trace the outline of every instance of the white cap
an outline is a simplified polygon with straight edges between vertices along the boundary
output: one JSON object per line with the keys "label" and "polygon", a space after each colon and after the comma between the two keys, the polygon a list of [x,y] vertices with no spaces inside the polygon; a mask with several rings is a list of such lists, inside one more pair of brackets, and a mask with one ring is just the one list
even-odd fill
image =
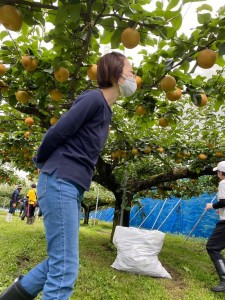
{"label": "white cap", "polygon": [[213,167],[213,171],[218,171],[225,172],[225,161],[220,161],[222,162],[219,162],[217,166],[214,168]]}

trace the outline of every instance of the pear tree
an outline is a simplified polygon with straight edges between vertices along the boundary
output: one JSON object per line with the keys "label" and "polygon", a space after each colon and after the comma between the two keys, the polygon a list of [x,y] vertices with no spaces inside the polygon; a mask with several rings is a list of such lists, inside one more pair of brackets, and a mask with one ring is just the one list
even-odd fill
{"label": "pear tree", "polygon": [[[64,112],[68,110],[78,95],[88,89],[96,88],[96,64],[100,56],[108,51],[123,51],[134,64],[138,89],[134,96],[127,99],[122,97],[113,107],[113,117],[108,140],[99,158],[93,180],[111,191],[115,197],[115,207],[114,226],[122,219],[125,226],[129,225],[129,212],[135,195],[151,194],[164,196],[173,194],[187,196],[201,192],[200,183],[205,182],[209,190],[215,190],[216,182],[212,167],[224,159],[225,149],[224,124],[224,105],[225,87],[224,83],[225,25],[225,7],[221,7],[214,15],[213,8],[205,1],[175,0],[150,3],[146,0],[132,1],[119,0],[110,2],[102,0],[84,1],[53,1],[43,0],[39,2],[22,0],[12,1],[0,1],[1,42],[0,57],[0,136],[1,140],[0,159],[3,165],[9,162],[19,169],[29,172],[33,178],[38,178],[32,159],[45,131],[56,122]],[[196,11],[197,24],[190,34],[180,31],[183,21],[183,12],[190,2],[198,2],[199,6]]]}

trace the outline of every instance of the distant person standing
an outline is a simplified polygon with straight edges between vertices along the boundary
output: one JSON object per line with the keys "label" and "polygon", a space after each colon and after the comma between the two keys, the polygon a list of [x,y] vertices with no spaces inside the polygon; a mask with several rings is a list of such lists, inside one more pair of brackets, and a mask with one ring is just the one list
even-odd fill
{"label": "distant person standing", "polygon": [[20,208],[19,217],[23,217],[25,215],[26,209],[27,198],[25,194],[24,197],[19,200],[20,204],[21,204]]}
{"label": "distant person standing", "polygon": [[22,186],[23,185],[19,184],[12,194],[12,196],[10,202],[10,207],[8,213],[6,217],[6,221],[8,222],[12,221],[12,217],[16,209],[16,206],[19,199],[20,191],[22,190]]}
{"label": "distant person standing", "polygon": [[28,191],[27,196],[27,201],[28,203],[26,212],[27,220],[27,224],[33,224],[34,222],[35,217],[34,214],[37,201],[36,186],[36,184],[34,183],[32,184],[31,185],[31,189]]}
{"label": "distant person standing", "polygon": [[221,251],[225,249],[225,161],[221,161],[212,171],[217,171],[217,175],[220,180],[218,188],[218,202],[214,203],[215,204],[209,203],[206,204],[206,209],[217,209],[219,215],[220,221],[217,223],[215,228],[206,245],[207,251],[211,259],[214,264],[220,279],[220,283],[216,286],[211,288],[212,291],[217,292],[221,292],[225,291],[225,261]]}
{"label": "distant person standing", "polygon": [[36,206],[37,210],[36,213],[38,217],[39,220],[42,216],[42,212],[38,202],[38,200]]}

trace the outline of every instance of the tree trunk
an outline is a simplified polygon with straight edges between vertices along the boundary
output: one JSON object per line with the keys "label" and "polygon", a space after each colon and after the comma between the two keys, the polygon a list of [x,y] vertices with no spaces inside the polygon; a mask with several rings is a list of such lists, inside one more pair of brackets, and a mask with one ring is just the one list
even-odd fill
{"label": "tree trunk", "polygon": [[[95,210],[96,206],[97,205],[85,205],[85,204],[83,201],[82,204],[81,203],[83,210],[84,208],[84,224],[87,225],[89,224],[90,213]],[[109,205],[108,202],[104,202],[103,201],[99,202],[98,208],[99,207],[103,206],[107,206]]]}
{"label": "tree trunk", "polygon": [[89,207],[86,206],[84,209],[84,225],[88,225],[89,221],[89,217],[90,211]]}

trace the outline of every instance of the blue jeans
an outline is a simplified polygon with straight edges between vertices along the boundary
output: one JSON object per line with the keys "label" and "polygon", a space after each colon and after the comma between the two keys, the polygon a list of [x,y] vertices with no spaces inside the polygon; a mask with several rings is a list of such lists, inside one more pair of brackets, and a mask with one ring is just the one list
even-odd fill
{"label": "blue jeans", "polygon": [[37,189],[38,202],[43,214],[47,244],[47,250],[48,258],[35,267],[21,279],[21,284],[27,292],[34,296],[43,290],[42,300],[67,300],[73,291],[74,285],[78,275],[79,263],[79,230],[81,210],[81,202],[83,195],[84,189],[80,186],[66,179],[58,178],[54,174],[41,173],[39,179]]}

